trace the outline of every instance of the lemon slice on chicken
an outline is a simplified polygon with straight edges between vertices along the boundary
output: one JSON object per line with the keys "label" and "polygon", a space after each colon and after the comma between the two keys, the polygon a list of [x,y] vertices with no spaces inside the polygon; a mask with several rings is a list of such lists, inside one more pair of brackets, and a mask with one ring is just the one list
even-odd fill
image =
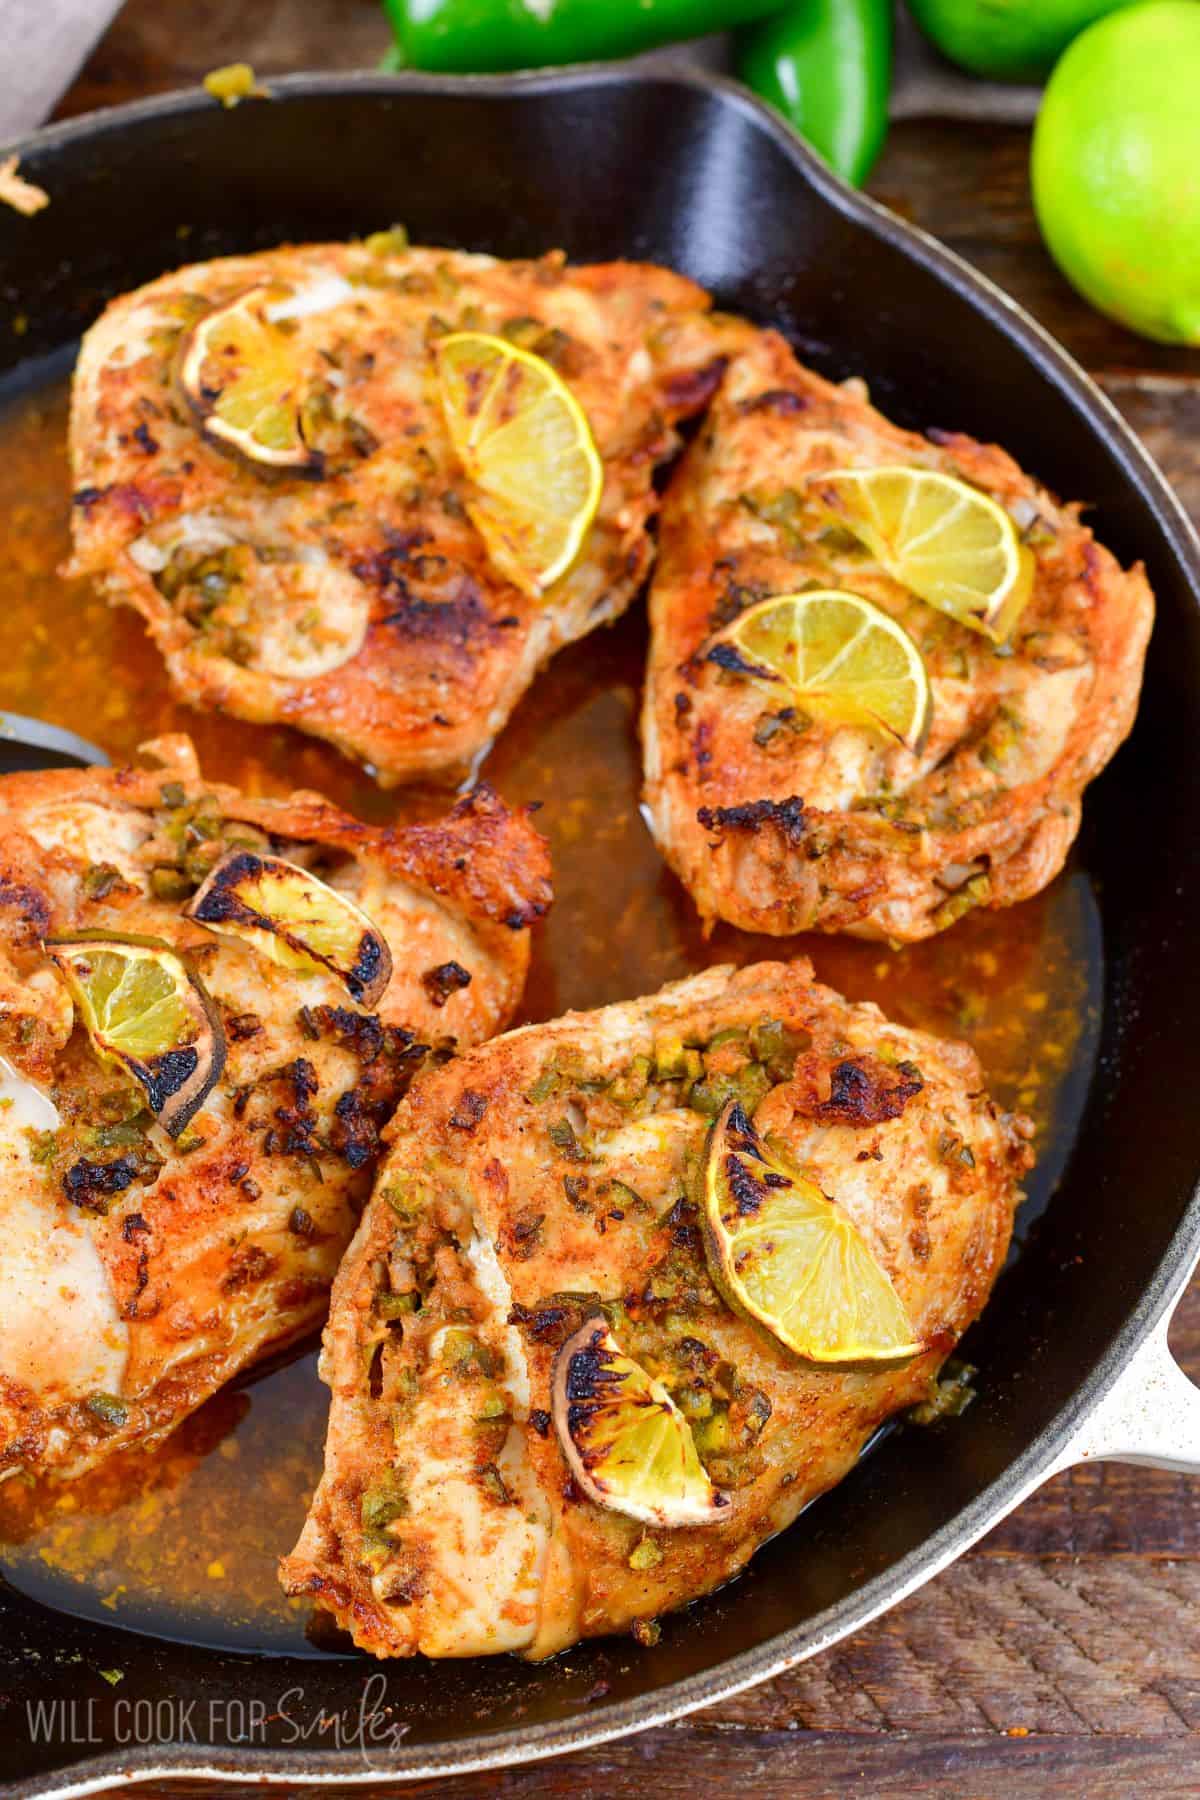
{"label": "lemon slice on chicken", "polygon": [[179,365],[179,384],[202,421],[205,432],[234,448],[252,462],[280,469],[316,471],[321,459],[305,440],[302,421],[308,383],[296,352],[295,337],[270,316],[270,308],[282,298],[278,291],[262,284],[242,293],[203,316],[186,339]]}
{"label": "lemon slice on chicken", "polygon": [[924,468],[890,467],[833,470],[812,478],[821,501],[871,552],[889,575],[929,604],[998,642],[1006,639],[1031,594],[1036,563],[1032,552],[1020,541],[1014,521],[996,501],[956,477]]}
{"label": "lemon slice on chicken", "polygon": [[920,749],[931,717],[931,692],[925,666],[915,644],[901,626],[884,611],[859,595],[841,590],[813,590],[768,598],[751,606],[709,643],[706,657],[729,672],[784,686],[798,707],[830,724],[868,727],[885,732],[913,751]]}
{"label": "lemon slice on chicken", "polygon": [[440,339],[435,349],[442,406],[453,447],[475,491],[466,503],[470,518],[483,537],[493,565],[519,589],[537,598],[563,576],[575,561],[598,508],[604,480],[602,463],[583,409],[556,371],[545,360],[503,339],[478,332],[458,332]]}
{"label": "lemon slice on chicken", "polygon": [[730,1305],[768,1330],[784,1347],[818,1364],[897,1364],[908,1360],[921,1351],[899,1296],[852,1220],[813,1183],[787,1167],[767,1149],[736,1101],[724,1108],[710,1131],[703,1171],[703,1228],[710,1273]]}
{"label": "lemon slice on chicken", "polygon": [[313,874],[285,860],[248,851],[233,851],[216,864],[185,910],[189,916],[216,933],[239,938],[282,967],[309,974],[322,970],[335,976],[358,1004],[369,1008],[382,997],[390,978],[393,963],[386,940],[361,908]]}
{"label": "lemon slice on chicken", "polygon": [[144,1089],[149,1107],[168,1134],[177,1137],[211,1091],[224,1066],[226,1043],[218,1011],[199,979],[176,952],[161,939],[96,932],[48,939],[43,946],[65,980],[95,1051],[105,1061],[123,1067]]}
{"label": "lemon slice on chicken", "polygon": [[647,1524],[663,1527],[697,1526],[715,1522],[728,1504],[728,1497],[713,1487],[699,1457],[690,1427],[664,1387],[621,1350],[604,1320],[592,1317],[564,1343],[557,1354],[552,1379],[552,1415],[562,1452],[579,1487],[593,1502]]}

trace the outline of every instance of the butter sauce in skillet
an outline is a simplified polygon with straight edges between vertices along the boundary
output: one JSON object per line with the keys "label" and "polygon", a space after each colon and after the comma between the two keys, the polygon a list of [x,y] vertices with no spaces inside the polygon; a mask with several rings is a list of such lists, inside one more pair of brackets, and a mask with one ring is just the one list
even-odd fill
{"label": "butter sauce in skillet", "polygon": [[[706,965],[804,951],[822,978],[854,999],[873,998],[900,1022],[969,1039],[979,1051],[995,1098],[1032,1114],[1040,1160],[1017,1224],[1018,1243],[1042,1210],[1069,1153],[1094,1058],[1102,973],[1096,912],[1085,875],[1070,871],[1041,896],[1007,912],[972,914],[943,936],[901,952],[838,938],[765,939],[719,928],[706,943],[690,903],[656,852],[637,812],[640,775],[635,724],[646,641],[640,607],[620,624],[571,648],[540,676],[483,771],[509,802],[543,800],[539,823],[553,844],[557,900],[537,942],[523,1016],[532,1020],[641,994]],[[18,1479],[0,1484],[0,1566],[14,1587],[50,1606],[152,1634],[246,1650],[311,1651],[306,1605],[286,1600],[275,1581],[275,1559],[294,1542],[319,1473],[327,1401],[311,1348],[215,1396],[154,1453],[132,1453],[55,1492]],[[146,736],[187,729],[208,772],[257,792],[313,787],[372,821],[410,815],[445,800],[409,791],[381,792],[366,774],[313,740],[189,710],[170,697],[158,655],[132,611],[114,611],[84,583],[63,582],[55,571],[67,554],[66,383],[59,363],[0,412],[0,704],[84,732],[119,762]]]}

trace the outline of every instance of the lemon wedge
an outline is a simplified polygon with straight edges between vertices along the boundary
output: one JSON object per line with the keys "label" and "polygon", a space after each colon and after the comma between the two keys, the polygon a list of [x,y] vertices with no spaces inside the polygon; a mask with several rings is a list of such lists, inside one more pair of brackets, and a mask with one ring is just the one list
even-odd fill
{"label": "lemon wedge", "polygon": [[852,1220],[812,1182],[790,1169],[766,1148],[737,1102],[730,1102],[715,1121],[707,1144],[703,1174],[703,1230],[710,1271],[716,1284],[733,1309],[763,1326],[785,1347],[814,1364],[892,1364],[906,1362],[921,1350],[898,1295]]}
{"label": "lemon wedge", "polygon": [[596,1503],[644,1523],[667,1527],[697,1526],[715,1522],[728,1504],[728,1497],[713,1487],[699,1457],[690,1427],[664,1387],[621,1350],[603,1318],[592,1317],[564,1343],[557,1354],[552,1379],[552,1415],[560,1446],[578,1486]]}
{"label": "lemon wedge", "polygon": [[913,751],[920,749],[931,718],[931,687],[920,653],[904,629],[883,610],[861,596],[841,590],[812,590],[768,598],[749,607],[709,644],[707,658],[730,672],[785,686],[793,700],[807,712],[833,725],[865,726],[885,732]]}
{"label": "lemon wedge", "polygon": [[285,860],[248,851],[233,851],[216,864],[185,910],[189,916],[216,933],[239,938],[282,967],[309,974],[322,970],[334,975],[358,1004],[371,1007],[382,997],[391,976],[392,961],[387,942],[364,912],[344,895],[305,870]]}
{"label": "lemon wedge", "polygon": [[562,577],[575,561],[597,511],[603,486],[603,467],[584,411],[556,371],[545,360],[503,339],[474,331],[443,336],[436,345],[437,374],[443,409],[453,447],[474,489],[466,510],[485,541],[491,562],[513,584],[536,599]]}
{"label": "lemon wedge", "polygon": [[269,317],[269,308],[280,300],[280,292],[262,284],[246,291],[202,316],[186,340],[178,369],[181,388],[201,419],[205,432],[234,448],[252,462],[282,469],[317,470],[322,460],[305,440],[302,423],[306,383],[296,352],[294,337]]}
{"label": "lemon wedge", "polygon": [[812,478],[814,488],[827,509],[868,548],[887,573],[921,599],[961,623],[999,642],[1007,637],[1031,594],[1036,563],[1032,552],[1020,542],[1014,521],[996,501],[958,478],[925,468],[887,467],[832,470]]}
{"label": "lemon wedge", "polygon": [[49,939],[43,946],[68,985],[94,1050],[105,1061],[123,1067],[145,1090],[149,1107],[168,1134],[177,1137],[213,1088],[225,1063],[225,1038],[218,1011],[197,976],[168,944],[157,938],[109,935],[99,931]]}

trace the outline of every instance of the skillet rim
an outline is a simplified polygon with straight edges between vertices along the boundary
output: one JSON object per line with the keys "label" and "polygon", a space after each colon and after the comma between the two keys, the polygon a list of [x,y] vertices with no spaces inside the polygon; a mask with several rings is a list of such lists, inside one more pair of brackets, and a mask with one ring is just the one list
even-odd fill
{"label": "skillet rim", "polygon": [[[13,1797],[67,1797],[92,1793],[118,1780],[141,1782],[166,1776],[217,1781],[389,1783],[515,1766],[585,1749],[672,1721],[775,1677],[869,1623],[950,1565],[1053,1473],[1066,1447],[1100,1405],[1187,1285],[1200,1250],[1200,1179],[1183,1215],[1126,1322],[1068,1402],[1025,1450],[957,1516],[889,1569],[822,1613],[751,1650],[640,1698],[615,1703],[589,1720],[552,1721],[431,1748],[401,1748],[385,1753],[310,1750],[300,1753],[262,1747],[214,1749],[177,1745],[141,1746],[75,1762],[16,1786]],[[938,240],[842,182],[768,107],[737,82],[700,70],[599,63],[546,72],[453,76],[365,71],[268,77],[270,99],[386,97],[407,92],[431,96],[493,95],[531,99],[586,87],[671,86],[711,94],[767,135],[820,200],[856,228],[899,251],[974,308],[1020,352],[1109,446],[1121,480],[1138,490],[1200,607],[1200,537],[1163,474],[1113,403],[1052,335],[1003,290]],[[133,124],[209,111],[216,104],[203,88],[193,87],[93,111],[53,124],[3,147],[36,169],[42,155],[102,141]]]}

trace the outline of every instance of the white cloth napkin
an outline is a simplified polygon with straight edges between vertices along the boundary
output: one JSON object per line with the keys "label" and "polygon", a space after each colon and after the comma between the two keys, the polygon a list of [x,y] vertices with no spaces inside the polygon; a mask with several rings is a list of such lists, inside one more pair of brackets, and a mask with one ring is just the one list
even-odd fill
{"label": "white cloth napkin", "polygon": [[43,122],[118,10],[122,0],[0,0],[0,143],[11,141]]}

